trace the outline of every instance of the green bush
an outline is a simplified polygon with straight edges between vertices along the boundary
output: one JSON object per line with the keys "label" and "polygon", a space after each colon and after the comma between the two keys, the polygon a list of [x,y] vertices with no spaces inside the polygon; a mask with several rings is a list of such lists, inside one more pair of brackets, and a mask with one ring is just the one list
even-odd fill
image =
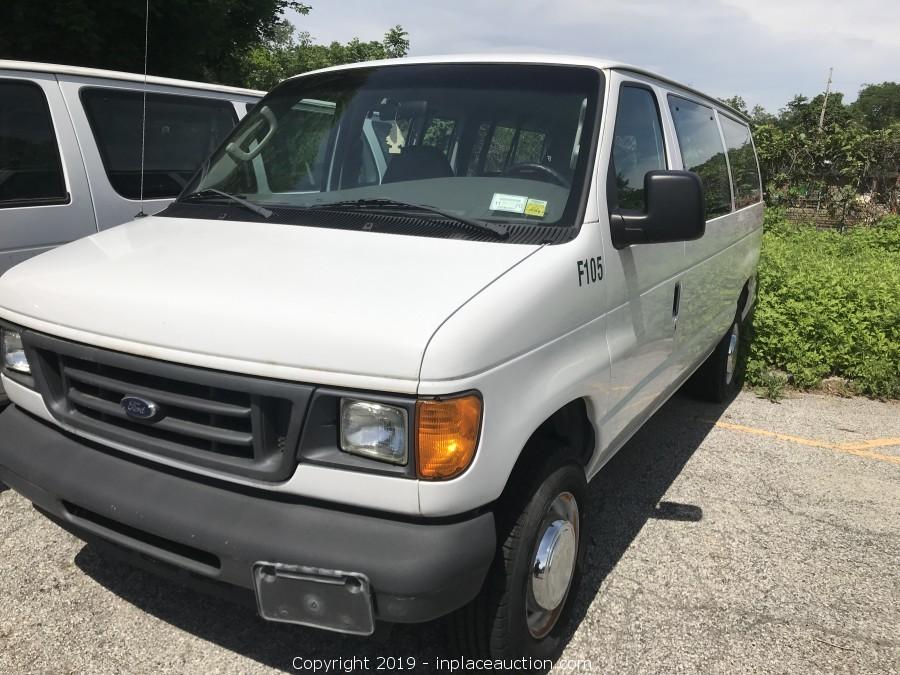
{"label": "green bush", "polygon": [[849,379],[859,392],[873,396],[900,398],[900,217],[890,215],[874,227],[849,229],[843,233],[787,223],[777,210],[770,210],[766,217],[758,279],[759,299],[751,331],[746,376],[749,385],[763,386],[773,370],[787,372],[794,386],[802,389],[817,386],[825,377],[838,376]]}

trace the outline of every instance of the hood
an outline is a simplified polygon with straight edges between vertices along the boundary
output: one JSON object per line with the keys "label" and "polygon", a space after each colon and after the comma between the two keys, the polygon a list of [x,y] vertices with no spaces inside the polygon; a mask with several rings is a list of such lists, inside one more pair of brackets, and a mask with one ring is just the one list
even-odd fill
{"label": "hood", "polygon": [[134,353],[212,367],[228,363],[239,371],[279,376],[298,371],[353,374],[388,379],[417,380],[426,344],[439,325],[462,304],[538,247],[271,224],[149,217],[90,236],[26,261],[0,278],[0,313],[29,327]]}

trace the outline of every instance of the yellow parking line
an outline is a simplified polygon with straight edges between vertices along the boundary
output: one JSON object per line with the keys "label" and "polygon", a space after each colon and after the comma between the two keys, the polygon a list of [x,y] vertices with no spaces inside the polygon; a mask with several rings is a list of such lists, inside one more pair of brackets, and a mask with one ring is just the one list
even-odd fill
{"label": "yellow parking line", "polygon": [[853,447],[837,447],[836,450],[842,452],[880,461],[883,461],[900,465],[900,456],[896,456],[886,455]]}
{"label": "yellow parking line", "polygon": [[819,440],[806,438],[743,425],[720,421],[716,421],[714,426],[740,432],[769,437],[806,446],[832,450],[879,461],[883,461],[900,465],[900,456],[887,455],[871,451],[869,448],[896,446],[900,446],[900,438],[889,438],[873,439],[861,442],[837,444]]}
{"label": "yellow parking line", "polygon": [[900,446],[900,438],[884,438],[880,439],[875,439],[863,442],[842,444],[842,447],[846,449],[864,449],[878,447]]}
{"label": "yellow parking line", "polygon": [[836,449],[835,445],[830,443],[771,431],[769,430],[752,427],[720,421],[716,421],[715,426],[736,431],[758,435],[771,437],[808,446],[830,449]]}

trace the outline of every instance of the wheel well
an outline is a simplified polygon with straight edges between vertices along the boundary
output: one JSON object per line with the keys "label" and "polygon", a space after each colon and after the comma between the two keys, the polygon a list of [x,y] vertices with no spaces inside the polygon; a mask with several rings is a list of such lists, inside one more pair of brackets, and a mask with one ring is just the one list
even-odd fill
{"label": "wheel well", "polygon": [[737,307],[739,314],[743,317],[745,310],[747,304],[749,300],[750,286],[750,280],[748,279],[743,286],[738,300]]}
{"label": "wheel well", "polygon": [[557,452],[563,449],[571,454],[578,463],[585,467],[593,455],[595,447],[595,433],[587,413],[587,407],[584,399],[576,399],[562,407],[541,423],[529,439],[516,462],[511,475],[512,477],[546,458],[548,453]]}

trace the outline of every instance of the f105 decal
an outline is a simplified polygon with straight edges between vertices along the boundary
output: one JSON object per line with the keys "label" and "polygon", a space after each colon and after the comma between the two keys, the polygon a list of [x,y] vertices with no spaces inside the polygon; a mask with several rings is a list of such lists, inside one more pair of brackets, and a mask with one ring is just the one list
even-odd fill
{"label": "f105 decal", "polygon": [[577,261],[579,287],[601,281],[603,278],[603,273],[602,256],[597,256],[592,258]]}

